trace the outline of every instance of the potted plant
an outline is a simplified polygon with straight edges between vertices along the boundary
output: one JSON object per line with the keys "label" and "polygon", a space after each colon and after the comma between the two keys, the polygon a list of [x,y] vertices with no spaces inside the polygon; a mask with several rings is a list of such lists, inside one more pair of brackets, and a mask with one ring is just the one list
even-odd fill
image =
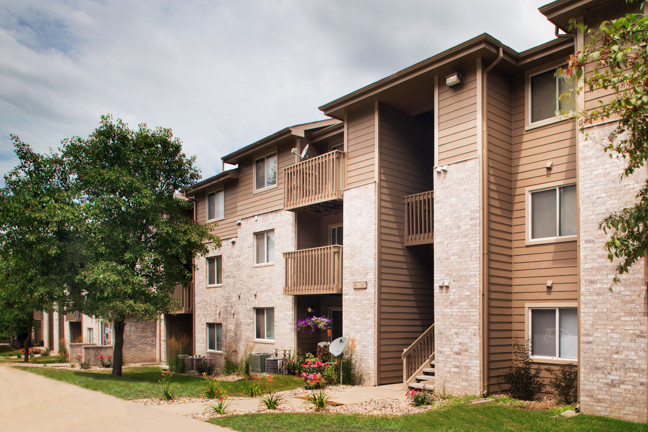
{"label": "potted plant", "polygon": [[305,333],[306,332],[314,333],[319,330],[327,330],[331,328],[331,320],[323,316],[320,317],[316,316],[308,317],[306,319],[297,321],[297,330]]}

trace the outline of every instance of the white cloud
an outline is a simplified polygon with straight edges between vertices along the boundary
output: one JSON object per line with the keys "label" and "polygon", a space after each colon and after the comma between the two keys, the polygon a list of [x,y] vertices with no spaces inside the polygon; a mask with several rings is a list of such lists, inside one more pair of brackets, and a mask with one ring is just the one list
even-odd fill
{"label": "white cloud", "polygon": [[486,31],[520,51],[553,38],[552,27],[537,10],[544,0],[520,2],[513,0],[451,2],[356,0],[302,0],[217,2],[204,0],[174,1],[123,1],[54,0],[49,2],[0,0],[0,100],[0,174],[5,174],[11,165],[9,133],[14,133],[40,151],[57,146],[62,138],[88,135],[98,124],[100,114],[110,113],[127,121],[133,127],[144,121],[151,126],[170,127],[183,141],[186,154],[196,155],[204,176],[213,175],[221,166],[220,157],[288,125],[323,118],[316,107]]}

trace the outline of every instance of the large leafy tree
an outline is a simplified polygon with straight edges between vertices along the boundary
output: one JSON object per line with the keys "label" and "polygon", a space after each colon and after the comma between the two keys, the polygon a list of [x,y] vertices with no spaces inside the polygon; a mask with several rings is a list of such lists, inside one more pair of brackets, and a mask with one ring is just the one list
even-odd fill
{"label": "large leafy tree", "polygon": [[64,161],[56,154],[41,155],[13,136],[15,151],[20,163],[5,176],[5,187],[0,189],[0,308],[4,326],[12,327],[15,333],[25,333],[25,358],[27,362],[34,311],[52,311],[55,305],[63,309],[67,299],[66,286],[70,286],[78,261],[79,239],[75,204],[72,199],[74,195]]}
{"label": "large leafy tree", "polygon": [[191,282],[193,256],[206,253],[206,242],[211,241],[218,246],[219,239],[211,235],[208,226],[196,224],[191,219],[192,204],[176,195],[176,191],[188,187],[200,178],[194,161],[182,153],[181,143],[168,128],[149,129],[144,123],[133,131],[122,121],[103,115],[100,125],[87,139],[75,138],[63,141],[60,154],[38,155],[16,138],[16,150],[21,164],[5,178],[7,186],[2,192],[1,212],[3,252],[7,258],[7,273],[12,283],[2,287],[8,298],[19,299],[21,293],[31,293],[25,298],[34,298],[28,305],[20,306],[21,310],[48,310],[55,304],[68,311],[77,310],[113,321],[115,334],[112,375],[121,375],[124,332],[127,318],[152,319],[175,308],[170,295],[178,284],[187,285]]}
{"label": "large leafy tree", "polygon": [[[627,161],[623,176],[629,176],[645,165],[648,158],[648,17],[640,14],[628,14],[617,19],[603,22],[598,29],[584,29],[591,40],[582,51],[573,56],[566,71],[568,75],[583,77],[586,91],[603,90],[605,94],[613,90],[613,95],[594,108],[580,113],[582,128],[607,119],[617,120],[616,125],[607,138],[604,149],[613,157],[618,157]],[[631,266],[648,253],[648,182],[637,193],[635,204],[612,213],[601,221],[600,226],[610,236],[605,246],[610,260],[619,259],[617,270],[619,274],[627,272]]]}
{"label": "large leafy tree", "polygon": [[84,265],[75,281],[83,294],[82,310],[88,314],[113,320],[115,335],[112,375],[121,375],[124,328],[128,317],[145,320],[154,318],[174,308],[170,295],[178,284],[188,285],[191,281],[193,256],[207,252],[205,241],[210,240],[219,243],[209,232],[209,227],[193,223],[190,214],[192,208],[191,203],[175,195],[178,190],[188,187],[200,178],[194,158],[187,158],[182,152],[181,141],[173,137],[171,130],[160,128],[151,131],[144,123],[134,132],[121,120],[114,121],[110,116],[103,116],[99,127],[86,139],[76,138],[63,142],[62,160],[74,175],[74,182],[77,193],[75,204],[80,208],[84,241]]}

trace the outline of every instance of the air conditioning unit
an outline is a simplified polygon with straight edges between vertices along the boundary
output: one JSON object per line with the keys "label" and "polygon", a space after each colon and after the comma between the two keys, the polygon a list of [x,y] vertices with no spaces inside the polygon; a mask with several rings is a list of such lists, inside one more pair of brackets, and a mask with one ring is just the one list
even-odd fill
{"label": "air conditioning unit", "polygon": [[265,360],[272,355],[269,353],[259,353],[255,354],[253,353],[251,357],[251,371],[257,373],[264,373],[266,369],[265,368]]}

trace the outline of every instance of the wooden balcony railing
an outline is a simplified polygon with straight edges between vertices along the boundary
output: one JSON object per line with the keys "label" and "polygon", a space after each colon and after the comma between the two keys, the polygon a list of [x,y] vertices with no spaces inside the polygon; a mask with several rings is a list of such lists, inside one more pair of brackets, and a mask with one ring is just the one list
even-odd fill
{"label": "wooden balcony railing", "polygon": [[428,191],[411,195],[404,196],[405,212],[405,237],[404,242],[405,246],[409,246],[427,244],[431,244],[434,242],[433,209],[433,204],[434,191]]}
{"label": "wooden balcony railing", "polygon": [[170,297],[178,302],[178,307],[171,313],[192,313],[192,297],[191,295],[192,291],[191,287],[184,287],[181,285],[176,285],[173,293]]}
{"label": "wooden balcony railing", "polygon": [[342,200],[343,178],[343,165],[344,153],[336,150],[301,162],[284,169],[284,208],[288,210],[333,200]]}
{"label": "wooden balcony railing", "polygon": [[342,255],[343,247],[339,245],[328,246],[301,250],[284,253],[286,274],[285,281],[284,294],[291,295],[318,294],[336,294],[342,292]]}
{"label": "wooden balcony railing", "polygon": [[426,365],[429,360],[433,358],[435,352],[434,323],[429,328],[418,337],[408,348],[404,349],[402,354],[403,366],[403,382],[408,382],[408,380],[419,372],[422,367]]}

